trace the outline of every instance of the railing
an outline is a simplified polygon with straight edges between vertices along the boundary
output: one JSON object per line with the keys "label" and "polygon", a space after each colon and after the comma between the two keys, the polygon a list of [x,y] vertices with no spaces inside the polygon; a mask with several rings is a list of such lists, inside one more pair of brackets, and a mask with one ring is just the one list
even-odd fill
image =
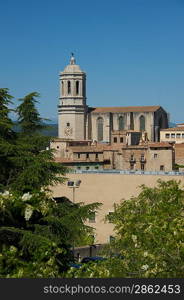
{"label": "railing", "polygon": [[136,170],[138,171],[132,170],[71,170],[70,173],[85,174],[118,174],[133,175],[131,174],[138,175],[164,175],[175,176],[179,176],[184,175],[184,172],[171,171],[165,172],[167,171],[146,171]]}

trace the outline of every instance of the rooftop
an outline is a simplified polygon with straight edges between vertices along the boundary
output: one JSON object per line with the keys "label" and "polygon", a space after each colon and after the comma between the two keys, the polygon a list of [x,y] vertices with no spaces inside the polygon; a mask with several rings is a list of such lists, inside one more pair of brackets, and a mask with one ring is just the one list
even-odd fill
{"label": "rooftop", "polygon": [[93,109],[92,113],[104,113],[113,112],[111,113],[120,112],[124,113],[133,112],[154,112],[161,108],[161,106],[129,106],[127,107],[97,107]]}
{"label": "rooftop", "polygon": [[180,126],[182,127],[175,127],[171,128],[161,129],[161,131],[184,131],[184,126]]}

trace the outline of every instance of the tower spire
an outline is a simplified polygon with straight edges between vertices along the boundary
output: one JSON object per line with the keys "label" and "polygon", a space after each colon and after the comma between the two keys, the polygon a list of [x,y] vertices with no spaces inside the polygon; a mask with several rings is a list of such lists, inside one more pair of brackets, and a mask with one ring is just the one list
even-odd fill
{"label": "tower spire", "polygon": [[73,65],[76,63],[74,55],[74,53],[71,53],[70,64]]}

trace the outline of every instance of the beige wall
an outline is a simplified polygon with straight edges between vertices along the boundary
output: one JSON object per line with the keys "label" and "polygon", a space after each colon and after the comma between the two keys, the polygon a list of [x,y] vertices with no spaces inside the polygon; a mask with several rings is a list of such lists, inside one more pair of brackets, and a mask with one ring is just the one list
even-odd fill
{"label": "beige wall", "polygon": [[[113,228],[113,224],[104,223],[104,219],[105,215],[109,213],[109,211],[113,211],[113,203],[119,203],[123,199],[129,199],[133,196],[137,196],[140,191],[139,185],[144,184],[150,186],[154,186],[159,178],[163,180],[172,180],[170,179],[181,180],[182,186],[184,183],[184,176],[147,175],[135,175],[113,174],[68,174],[67,177],[71,180],[81,180],[81,186],[75,190],[75,202],[83,202],[86,204],[96,202],[104,203],[97,215],[96,223],[87,223],[95,228],[96,228],[96,243],[105,243],[109,241],[109,236],[114,235]],[[72,189],[63,184],[53,187],[54,196],[64,196],[72,200]]]}
{"label": "beige wall", "polygon": [[[67,138],[77,140],[84,140],[85,138],[85,127],[84,129],[85,123],[85,109],[81,107],[81,111],[77,111],[77,108],[76,110],[72,107],[73,108],[62,109],[62,110],[59,115],[59,122],[58,126],[59,128],[59,138]],[[67,123],[70,123],[69,129],[70,127],[71,131],[72,132],[68,132],[68,134],[65,133],[65,131],[67,127]]]}
{"label": "beige wall", "polygon": [[[182,132],[181,130],[175,131],[177,130],[172,131],[172,127],[171,130],[163,131],[165,130],[161,131],[160,132],[160,140],[164,142],[169,142],[184,143],[184,128]],[[169,134],[170,135],[169,138],[166,138],[166,134]],[[180,137],[177,137],[177,134],[180,134]],[[171,134],[175,135],[173,136],[175,137],[171,137]]]}
{"label": "beige wall", "polygon": [[[171,149],[165,150],[161,148],[162,149],[157,150],[149,149],[147,155],[147,159],[146,170],[153,171],[159,171],[161,170],[160,168],[162,165],[164,169],[162,170],[167,172],[170,171],[172,171],[173,167],[173,150]],[[155,153],[156,155],[158,157],[155,157]]]}
{"label": "beige wall", "polygon": [[133,170],[141,170],[141,155],[144,155],[145,160],[144,169],[146,171],[160,171],[160,166],[164,166],[164,171],[172,171],[173,167],[173,151],[172,149],[168,149],[166,150],[162,148],[160,148],[156,150],[148,148],[123,148],[122,151],[116,152],[115,153],[115,168],[118,169],[126,170],[130,170],[130,159],[132,154],[135,160],[134,166]]}

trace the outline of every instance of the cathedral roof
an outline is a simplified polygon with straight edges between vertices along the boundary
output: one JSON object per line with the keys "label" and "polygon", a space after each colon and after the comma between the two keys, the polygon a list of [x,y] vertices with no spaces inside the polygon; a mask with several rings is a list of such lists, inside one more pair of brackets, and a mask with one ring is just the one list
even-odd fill
{"label": "cathedral roof", "polygon": [[115,113],[120,113],[137,112],[153,112],[157,111],[160,107],[161,106],[129,106],[127,107],[97,107],[93,109],[92,113],[106,113],[110,112]]}

